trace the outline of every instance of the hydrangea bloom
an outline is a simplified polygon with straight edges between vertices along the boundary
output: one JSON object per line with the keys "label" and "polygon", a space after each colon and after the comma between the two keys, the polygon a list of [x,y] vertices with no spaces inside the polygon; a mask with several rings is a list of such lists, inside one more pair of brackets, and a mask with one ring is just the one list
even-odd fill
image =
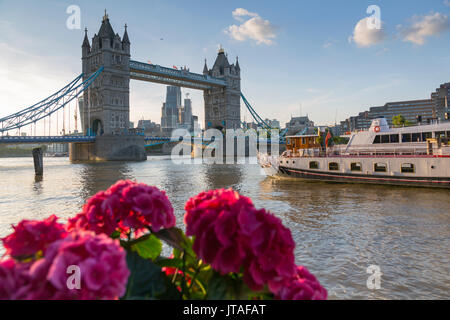
{"label": "hydrangea bloom", "polygon": [[325,300],[327,297],[327,293],[326,289],[321,286],[319,282],[314,275],[309,272],[306,267],[302,266],[298,266],[297,270],[296,275],[289,283],[286,287],[281,288],[277,296],[276,295],[277,299],[288,300]]}
{"label": "hydrangea bloom", "polygon": [[56,215],[53,215],[48,218],[41,221],[22,220],[17,226],[13,226],[14,232],[5,238],[1,239],[8,255],[17,259],[31,257],[40,251],[45,252],[48,245],[57,240],[65,237],[66,233],[63,225],[58,223]]}
{"label": "hydrangea bloom", "polygon": [[[50,300],[75,299],[79,300],[106,299],[117,299],[125,293],[129,272],[126,264],[125,251],[116,240],[111,239],[104,234],[97,235],[89,231],[71,232],[63,239],[57,241],[49,246],[43,258],[31,263],[23,264],[8,260],[0,266],[0,281],[2,285],[0,298],[5,299]],[[68,283],[72,283],[70,277],[78,272],[68,268],[72,266],[79,268],[79,287],[69,287]]]}
{"label": "hydrangea bloom", "polygon": [[18,299],[24,299],[28,293],[28,288],[29,278],[28,273],[29,263],[23,263],[17,262],[11,258],[6,260],[0,261],[0,300],[4,300],[11,299],[15,300]]}
{"label": "hydrangea bloom", "polygon": [[110,235],[114,232],[119,231],[123,237],[132,230],[138,233],[144,231],[146,227],[151,227],[152,231],[158,232],[162,228],[169,228],[175,226],[175,218],[172,205],[164,192],[155,187],[130,181],[121,180],[107,190],[98,193],[88,200],[84,206],[82,212],[75,217],[69,220],[67,227],[68,231],[77,229],[90,230],[98,234],[103,233]]}
{"label": "hydrangea bloom", "polygon": [[256,210],[249,198],[242,196],[230,189],[220,189],[201,193],[187,202],[185,210],[186,235],[195,237],[193,248],[197,255],[216,270],[223,274],[231,272],[240,272],[243,267],[245,283],[253,290],[261,290],[267,283],[272,292],[276,293],[295,273],[295,261],[293,252],[295,245],[289,230],[282,225],[281,220],[264,210]]}

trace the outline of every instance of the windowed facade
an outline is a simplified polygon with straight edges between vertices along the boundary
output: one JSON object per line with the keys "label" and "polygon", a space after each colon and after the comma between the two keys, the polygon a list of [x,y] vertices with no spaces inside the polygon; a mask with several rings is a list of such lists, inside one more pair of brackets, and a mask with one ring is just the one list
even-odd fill
{"label": "windowed facade", "polygon": [[351,168],[351,171],[361,172],[362,170],[362,164],[358,162],[356,163],[351,163],[350,170]]}
{"label": "windowed facade", "polygon": [[319,163],[316,161],[312,161],[310,162],[309,163],[309,168],[312,169],[319,169]]}
{"label": "windowed facade", "polygon": [[330,162],[328,166],[330,171],[335,171],[339,170],[339,164],[335,162]]}
{"label": "windowed facade", "polygon": [[374,166],[374,172],[387,172],[387,164],[385,163],[375,163]]}
{"label": "windowed facade", "polygon": [[401,165],[401,172],[404,173],[415,173],[415,168],[414,164],[409,163],[405,163]]}

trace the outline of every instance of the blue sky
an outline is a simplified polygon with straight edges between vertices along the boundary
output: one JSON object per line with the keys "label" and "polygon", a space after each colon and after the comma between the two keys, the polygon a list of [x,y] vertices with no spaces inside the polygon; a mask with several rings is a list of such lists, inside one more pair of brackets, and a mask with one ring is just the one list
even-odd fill
{"label": "blue sky", "polygon": [[[86,26],[90,39],[98,30],[106,7],[115,32],[122,36],[126,22],[131,42],[131,59],[168,66],[188,66],[192,72],[202,72],[205,57],[210,67],[214,61],[219,43],[224,47],[232,63],[239,56],[243,93],[262,117],[277,118],[283,123],[300,113],[300,109],[318,124],[330,124],[367,109],[391,101],[429,98],[431,92],[442,83],[450,81],[450,0],[406,1],[349,0],[342,1],[134,1],[125,3],[120,1],[44,1],[0,0],[0,117],[10,114],[36,102],[54,92],[81,72],[81,44]],[[159,123],[165,89],[163,85],[131,81],[131,120],[136,121],[143,117]],[[368,5],[378,5],[381,11],[382,29],[365,31]],[[71,30],[66,27],[67,7],[74,4],[81,8],[81,30]],[[192,95],[194,112],[203,121],[203,100],[201,91],[182,90]],[[251,118],[242,105],[242,120]]]}

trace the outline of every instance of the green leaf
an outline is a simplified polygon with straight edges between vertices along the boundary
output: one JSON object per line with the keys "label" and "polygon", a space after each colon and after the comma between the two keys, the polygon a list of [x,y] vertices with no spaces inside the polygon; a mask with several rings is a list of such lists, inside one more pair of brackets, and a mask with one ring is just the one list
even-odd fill
{"label": "green leaf", "polygon": [[121,234],[122,233],[118,230],[116,230],[111,234],[111,238],[115,239],[119,239]]}
{"label": "green leaf", "polygon": [[186,240],[187,239],[182,230],[174,227],[174,228],[167,229],[163,229],[156,233],[154,233],[158,238],[166,242],[166,243],[174,248],[181,250],[183,249],[183,244]]}
{"label": "green leaf", "polygon": [[210,300],[222,300],[227,299],[228,292],[229,288],[229,284],[226,276],[222,276],[217,273],[214,273],[209,283],[208,290],[207,299]]}
{"label": "green leaf", "polygon": [[153,262],[156,264],[161,267],[170,267],[182,269],[182,259],[172,258],[165,258],[163,259],[159,259]]}
{"label": "green leaf", "polygon": [[132,249],[138,253],[141,257],[145,259],[149,259],[153,260],[157,258],[160,254],[162,250],[162,244],[160,240],[155,236],[152,234],[149,236],[144,240],[136,243],[132,246]]}
{"label": "green leaf", "polygon": [[142,258],[139,254],[133,251],[127,251],[127,255],[126,258],[128,267],[130,271],[127,287],[127,292],[124,298],[129,300],[136,299],[142,300],[143,299],[180,299],[180,294],[173,285],[171,285],[167,278],[162,272],[160,267],[151,262],[150,260]]}

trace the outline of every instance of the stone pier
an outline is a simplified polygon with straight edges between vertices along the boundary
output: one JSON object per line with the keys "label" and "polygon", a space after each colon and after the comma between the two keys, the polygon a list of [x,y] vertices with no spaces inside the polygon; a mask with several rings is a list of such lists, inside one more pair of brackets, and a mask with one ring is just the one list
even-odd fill
{"label": "stone pier", "polygon": [[71,143],[69,149],[70,161],[76,162],[77,161],[145,161],[147,158],[145,151],[145,141],[143,136],[127,135],[105,135],[96,137],[96,141],[92,143]]}

